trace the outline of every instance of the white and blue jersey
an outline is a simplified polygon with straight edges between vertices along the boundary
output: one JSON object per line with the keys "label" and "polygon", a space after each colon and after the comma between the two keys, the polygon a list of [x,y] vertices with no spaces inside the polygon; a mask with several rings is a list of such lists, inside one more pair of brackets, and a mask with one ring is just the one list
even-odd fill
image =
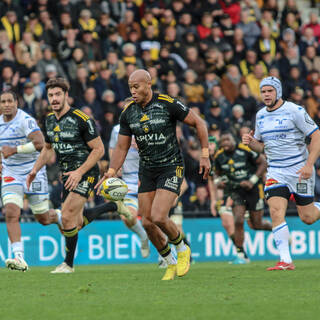
{"label": "white and blue jersey", "polygon": [[[266,184],[265,190],[275,187],[285,185],[289,188],[292,193],[301,193],[297,189],[299,174],[295,173],[304,166],[308,157],[308,152],[305,138],[311,135],[314,131],[319,130],[317,126],[307,113],[304,108],[291,102],[285,101],[281,107],[273,111],[268,111],[266,106],[257,113],[255,131],[254,137],[258,140],[264,143],[264,148],[268,164],[267,179],[275,179],[274,183],[269,186]],[[307,197],[313,195],[314,182],[312,177],[309,182],[303,181],[308,184],[305,194]]]}
{"label": "white and blue jersey", "polygon": [[[8,122],[4,121],[3,115],[0,116],[0,146],[7,146],[14,147],[25,144],[29,142],[28,135],[35,131],[39,131],[40,129],[35,119],[19,108],[16,115],[12,120]],[[29,173],[33,167],[33,166],[39,155],[39,151],[34,151],[36,152],[25,154],[15,154],[11,156],[6,159],[2,159],[3,168],[12,171],[16,174],[21,175],[25,175]]]}
{"label": "white and blue jersey", "polygon": [[[139,177],[138,179],[139,163],[139,154],[137,149],[131,145],[129,149],[125,160],[122,166],[122,179],[127,183],[129,191],[128,192],[128,196],[132,196],[137,197],[138,191],[138,185]],[[120,125],[116,125],[112,130],[111,137],[109,143],[109,148],[115,149],[117,142],[120,129]]]}
{"label": "white and blue jersey", "polygon": [[[38,211],[34,207],[48,199],[48,184],[45,166],[40,169],[28,190],[26,184],[26,177],[32,169],[39,155],[38,151],[34,152],[25,154],[21,153],[17,153],[11,156],[6,159],[2,158],[2,173],[1,196],[4,204],[13,203],[17,205],[21,208],[23,207],[24,194],[26,194],[29,200],[29,204],[34,214],[46,212],[48,208],[47,204]],[[3,116],[0,116],[0,146],[7,146],[14,147],[28,143],[32,140],[27,137],[32,133],[40,130],[35,119],[23,111],[18,109],[14,118],[10,122],[5,122]]]}

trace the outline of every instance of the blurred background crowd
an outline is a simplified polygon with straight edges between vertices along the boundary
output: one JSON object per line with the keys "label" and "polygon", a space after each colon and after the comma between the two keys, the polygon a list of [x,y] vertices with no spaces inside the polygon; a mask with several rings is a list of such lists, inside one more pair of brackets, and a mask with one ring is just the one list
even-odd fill
{"label": "blurred background crowd", "polygon": [[[151,73],[153,89],[177,98],[194,110],[207,122],[209,134],[219,140],[221,131],[231,130],[238,139],[242,133],[254,127],[254,116],[261,106],[259,94],[259,81],[269,74],[282,79],[285,99],[303,105],[319,126],[320,122],[320,36],[319,9],[317,1],[297,0],[278,1],[274,0],[147,0],[2,0],[0,4],[0,91],[12,88],[19,94],[19,106],[38,120],[40,126],[49,109],[45,91],[45,84],[48,79],[58,76],[66,77],[71,83],[70,100],[71,105],[81,109],[96,120],[102,138],[107,151],[111,130],[118,121],[125,100],[130,94],[127,84],[128,76],[137,68],[145,68]],[[186,163],[186,176],[189,188],[182,199],[183,211],[210,213],[210,201],[206,182],[197,173],[200,146],[192,130],[184,125],[178,127],[178,135]],[[60,191],[59,172],[53,158],[47,169],[53,206],[59,206]],[[316,198],[320,198],[320,164],[317,163]],[[101,164],[102,171],[108,166],[107,152]]]}

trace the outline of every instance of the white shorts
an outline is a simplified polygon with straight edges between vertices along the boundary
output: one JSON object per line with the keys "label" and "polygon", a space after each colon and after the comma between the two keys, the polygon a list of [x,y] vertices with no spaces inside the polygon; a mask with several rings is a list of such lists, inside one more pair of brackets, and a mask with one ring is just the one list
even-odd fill
{"label": "white shorts", "polygon": [[[26,182],[27,175],[18,175],[11,171],[6,168],[3,168],[2,173],[1,197],[4,206],[9,203],[13,203],[17,205],[21,208],[23,208],[23,203],[24,195],[26,195],[28,199],[30,207],[35,214],[40,214],[45,212],[49,209],[48,204],[49,195],[48,192],[48,184],[46,171],[44,166],[38,173],[31,185],[29,190],[27,189]],[[40,204],[44,202],[48,203],[45,206]]]}
{"label": "white shorts", "polygon": [[124,199],[124,203],[126,206],[130,206],[131,207],[137,211],[138,211],[138,201],[137,197],[133,195],[127,194]]}
{"label": "white shorts", "polygon": [[314,197],[315,177],[315,171],[313,168],[313,173],[310,179],[302,179],[299,184],[299,174],[296,173],[304,166],[304,163],[301,163],[291,167],[285,168],[268,168],[267,173],[267,180],[264,191],[266,192],[274,188],[281,187],[287,187],[291,193],[298,195],[302,197]]}

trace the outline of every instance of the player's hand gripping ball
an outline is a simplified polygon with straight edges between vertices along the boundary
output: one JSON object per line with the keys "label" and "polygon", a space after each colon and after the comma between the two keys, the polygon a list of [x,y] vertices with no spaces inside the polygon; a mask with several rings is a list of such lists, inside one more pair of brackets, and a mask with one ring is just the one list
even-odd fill
{"label": "player's hand gripping ball", "polygon": [[104,180],[100,187],[100,193],[105,199],[113,201],[123,200],[128,191],[128,187],[126,183],[122,180],[119,178],[114,177]]}

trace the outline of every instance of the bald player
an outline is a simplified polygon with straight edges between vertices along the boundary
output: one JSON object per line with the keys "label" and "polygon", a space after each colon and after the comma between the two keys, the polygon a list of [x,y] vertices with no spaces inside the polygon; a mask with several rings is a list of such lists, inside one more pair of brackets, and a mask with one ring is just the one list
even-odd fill
{"label": "bald player", "polygon": [[[206,126],[203,120],[179,101],[167,95],[153,93],[151,86],[151,76],[147,71],[140,69],[135,71],[130,75],[128,83],[133,100],[126,105],[120,117],[120,128],[118,141],[110,161],[110,167],[108,171],[95,187],[97,188],[106,179],[115,175],[123,163],[131,144],[131,137],[134,136],[138,147],[140,159],[139,168],[139,186],[138,193],[139,211],[142,216],[142,221],[149,238],[160,254],[166,261],[168,265],[166,272],[161,280],[173,280],[176,275],[183,276],[188,272],[190,265],[191,249],[183,242],[183,237],[174,222],[169,219],[168,214],[180,190],[184,175],[184,165],[176,135],[176,125],[177,119],[196,128],[202,149],[199,172],[207,179],[210,166],[208,147],[208,135]],[[177,262],[166,239],[175,246],[178,256]]]}

